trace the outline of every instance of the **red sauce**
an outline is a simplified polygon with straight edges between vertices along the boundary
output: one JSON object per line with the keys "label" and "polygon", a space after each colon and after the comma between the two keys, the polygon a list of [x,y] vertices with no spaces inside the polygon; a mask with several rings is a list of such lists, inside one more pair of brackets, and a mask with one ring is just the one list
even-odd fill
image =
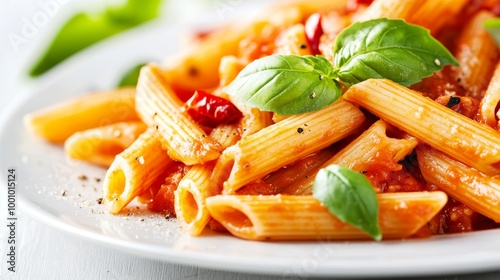
{"label": "red sauce", "polygon": [[465,89],[458,83],[461,82],[456,80],[451,76],[453,69],[449,66],[445,66],[442,70],[435,73],[431,76],[427,78],[425,78],[420,82],[413,85],[410,88],[417,91],[430,98],[435,99],[443,95],[454,95],[461,96],[465,95]]}
{"label": "red sauce", "polygon": [[167,174],[172,174],[166,178],[164,183],[160,187],[148,205],[148,209],[151,211],[163,214],[172,217],[176,216],[175,212],[174,203],[174,192],[177,188],[180,181],[187,171],[187,167],[181,164],[177,164],[171,168],[173,170]]}
{"label": "red sauce", "polygon": [[368,161],[368,167],[365,173],[365,175],[376,189],[379,193],[392,192],[412,192],[425,190],[425,185],[410,174],[406,168],[400,164],[394,161],[393,157],[389,153],[382,151]]}

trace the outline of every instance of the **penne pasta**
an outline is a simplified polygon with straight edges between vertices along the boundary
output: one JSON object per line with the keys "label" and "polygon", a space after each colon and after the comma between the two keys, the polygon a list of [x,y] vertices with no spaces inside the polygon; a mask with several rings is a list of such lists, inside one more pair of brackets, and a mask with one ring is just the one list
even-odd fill
{"label": "penne pasta", "polygon": [[408,19],[407,17],[408,22],[424,27],[430,30],[432,34],[438,34],[438,33],[446,23],[455,18],[458,13],[465,7],[469,4],[470,0],[444,0],[436,1],[429,0],[425,1],[412,1],[420,4],[419,5],[415,12],[409,14]]}
{"label": "penne pasta", "polygon": [[131,145],[147,128],[145,124],[139,121],[132,122],[122,122],[83,131],[77,132],[67,139],[64,144],[64,148],[67,155],[75,159],[82,160],[105,167],[109,167],[114,160],[115,156]]}
{"label": "penne pasta", "polygon": [[161,70],[154,66],[148,65],[143,68],[137,86],[136,107],[137,111],[141,118],[147,125],[156,129],[161,136],[160,141],[170,157],[175,160],[180,161],[187,165],[199,164],[217,159],[222,151],[222,146],[206,134],[182,109],[183,104],[166,84],[163,79]]}
{"label": "penne pasta", "polygon": [[[341,221],[333,215],[317,200],[311,196],[289,196],[285,195],[267,196],[245,196],[223,195],[208,198],[206,202],[210,215],[224,226],[232,234],[240,238],[251,240],[316,240],[324,238],[331,240],[345,240],[366,239],[370,238],[365,232]],[[447,196],[442,192],[413,192],[411,193],[389,193],[377,195],[379,207],[379,223],[381,228],[383,239],[405,238],[414,234],[440,211],[447,201]]]}
{"label": "penne pasta", "polygon": [[361,135],[323,164],[308,176],[296,181],[281,192],[282,194],[299,195],[306,195],[312,193],[312,185],[315,177],[318,170],[333,164],[344,166],[359,172],[366,170],[371,159],[376,157],[378,153],[384,151],[390,154],[395,162],[399,162],[415,148],[417,144],[417,140],[411,136],[406,139],[400,139],[389,137],[386,132],[390,125],[380,119]]}
{"label": "penne pasta", "polygon": [[175,163],[162,149],[158,133],[153,129],[149,129],[138,137],[138,139],[129,147],[115,157],[115,159],[107,171],[105,177],[103,185],[103,202],[108,208],[110,213],[117,213],[137,196],[149,188],[154,185],[160,185],[164,179],[165,171],[170,165]]}
{"label": "penne pasta", "polygon": [[422,6],[424,2],[429,2],[426,0],[417,1],[413,0],[376,0],[357,16],[354,19],[358,21],[365,21],[378,18],[393,18],[406,19],[412,14],[416,12],[420,6]]}
{"label": "penne pasta", "polygon": [[484,92],[492,75],[499,57],[499,49],[495,42],[483,26],[484,21],[494,18],[493,14],[487,11],[479,12],[468,22],[458,38],[457,49],[454,54],[461,65],[455,69],[455,78],[466,90],[466,94],[479,100],[484,96]]}
{"label": "penne pasta", "polygon": [[500,49],[491,36],[487,21],[498,15],[498,0],[419,0],[288,0],[272,5],[249,21],[240,19],[196,33],[181,51],[166,59],[163,65],[148,64],[141,69],[136,88],[124,88],[81,97],[25,116],[24,122],[30,132],[49,141],[63,143],[67,156],[108,168],[103,183],[102,201],[111,214],[121,213],[130,202],[147,204],[147,209],[168,219],[176,217],[181,228],[191,236],[199,236],[207,230],[227,232],[246,240],[380,240],[380,228],[384,240],[473,231],[500,227]]}
{"label": "penne pasta", "polygon": [[500,175],[500,133],[490,128],[480,124],[407,88],[388,80],[377,80],[373,79],[358,84],[352,87],[344,94],[343,99],[365,108],[388,123],[414,136],[420,140],[460,161],[477,169],[489,175]]}
{"label": "penne pasta", "polygon": [[118,122],[131,121],[137,121],[139,119],[135,110],[135,89],[131,88],[124,88],[105,92],[99,92],[79,97],[33,113],[27,114],[23,120],[26,127],[30,132],[49,141],[56,142],[63,142],[70,136],[76,132],[93,128],[107,125]]}
{"label": "penne pasta", "polygon": [[484,98],[481,101],[479,110],[477,119],[482,123],[486,124],[495,129],[500,130],[500,111],[497,109],[500,104],[500,61],[497,65],[491,80],[486,90]]}
{"label": "penne pasta", "polygon": [[275,53],[280,54],[287,55],[291,54],[298,55],[311,55],[311,48],[307,46],[307,42],[304,25],[302,24],[297,24],[285,30],[277,39],[276,42],[276,49]]}
{"label": "penne pasta", "polygon": [[436,185],[439,189],[444,191],[452,197],[468,206],[474,210],[490,218],[496,222],[500,222],[500,179],[494,176],[487,176],[480,172],[470,168],[463,164],[448,157],[442,153],[428,146],[421,145],[417,149],[418,162],[422,173],[426,181]]}
{"label": "penne pasta", "polygon": [[[359,126],[363,124],[365,118],[362,112],[354,106],[346,102],[339,101],[319,111],[293,116],[273,125],[267,127],[254,134],[242,138],[237,144],[226,149],[218,161],[214,171],[215,181],[224,181],[224,193],[229,194],[233,193],[244,185],[261,178],[265,175],[295,161],[304,157],[312,152],[320,150],[349,135]],[[332,125],[332,120],[335,120],[336,125]]]}
{"label": "penne pasta", "polygon": [[[190,234],[195,236],[200,235],[203,230],[209,221],[210,217],[205,202],[206,198],[221,193],[221,188],[210,180],[215,162],[202,165],[195,165],[188,171],[179,183],[175,195],[175,210],[178,219],[184,229]],[[235,125],[223,125],[216,128],[212,131],[210,136],[218,140],[225,147],[233,145],[240,139]]]}

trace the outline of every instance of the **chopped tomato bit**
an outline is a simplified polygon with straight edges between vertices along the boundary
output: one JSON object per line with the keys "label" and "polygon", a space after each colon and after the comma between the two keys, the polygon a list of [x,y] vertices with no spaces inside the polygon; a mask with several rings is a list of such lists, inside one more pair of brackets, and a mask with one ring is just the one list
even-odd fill
{"label": "chopped tomato bit", "polygon": [[242,113],[236,108],[236,106],[226,99],[213,95],[201,90],[197,90],[191,98],[186,103],[186,109],[188,114],[198,123],[203,126],[216,127],[217,125],[231,123],[242,117]]}

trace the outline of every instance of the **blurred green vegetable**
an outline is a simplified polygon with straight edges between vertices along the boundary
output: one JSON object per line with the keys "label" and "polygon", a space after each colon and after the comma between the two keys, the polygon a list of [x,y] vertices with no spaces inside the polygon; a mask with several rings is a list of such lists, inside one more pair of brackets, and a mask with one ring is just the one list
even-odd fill
{"label": "blurred green vegetable", "polygon": [[125,72],[123,76],[118,84],[118,87],[132,86],[136,86],[137,84],[141,68],[145,65],[146,65],[146,63],[142,63],[137,65]]}
{"label": "blurred green vegetable", "polygon": [[127,0],[126,3],[118,7],[110,7],[98,14],[78,13],[66,22],[56,35],[46,50],[29,72],[30,76],[39,76],[67,58],[74,54],[95,43],[157,17],[159,13],[162,0]]}
{"label": "blurred green vegetable", "polygon": [[496,42],[499,47],[500,47],[500,18],[493,18],[495,19],[491,19],[484,22],[484,26],[492,36]]}

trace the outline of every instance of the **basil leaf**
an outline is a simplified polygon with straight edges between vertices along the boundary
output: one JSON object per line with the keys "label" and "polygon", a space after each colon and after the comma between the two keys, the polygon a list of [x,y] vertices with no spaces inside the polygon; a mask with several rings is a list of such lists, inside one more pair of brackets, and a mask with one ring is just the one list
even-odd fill
{"label": "basil leaf", "polygon": [[31,69],[29,73],[33,77],[41,75],[74,54],[102,40],[136,26],[144,22],[152,19],[158,16],[160,5],[163,0],[127,0],[124,5],[117,7],[111,7],[99,14],[94,14],[78,13],[67,21],[58,32],[46,50]]}
{"label": "basil leaf", "polygon": [[382,18],[363,22],[358,22],[347,28],[339,34],[334,45],[334,64],[337,69],[340,80],[345,84],[349,86],[371,78],[383,78],[391,80],[405,86],[411,85],[441,69],[446,64],[458,65],[457,61],[447,49],[438,41],[431,36],[428,30],[415,25],[409,24],[401,20],[395,20]]}
{"label": "basil leaf", "polygon": [[118,84],[118,87],[132,86],[136,86],[137,84],[141,68],[147,64],[145,63],[141,63],[128,70],[123,76]]}
{"label": "basil leaf", "polygon": [[495,19],[490,19],[485,21],[484,24],[483,24],[486,29],[491,35],[496,42],[499,47],[500,47],[500,18],[493,18]]}
{"label": "basil leaf", "polygon": [[334,215],[342,221],[350,224],[361,229],[367,233],[377,241],[381,240],[382,236],[378,220],[378,203],[375,191],[367,178],[363,175],[348,168],[337,165],[331,165],[320,170],[316,176],[313,187],[313,196],[317,199]]}
{"label": "basil leaf", "polygon": [[341,96],[341,89],[339,84],[334,78],[332,65],[327,59],[321,56],[270,55],[254,61],[245,67],[231,84],[226,87],[225,91],[251,107],[256,107],[264,111],[271,111],[281,115],[287,115],[298,114],[318,110],[336,101]]}

